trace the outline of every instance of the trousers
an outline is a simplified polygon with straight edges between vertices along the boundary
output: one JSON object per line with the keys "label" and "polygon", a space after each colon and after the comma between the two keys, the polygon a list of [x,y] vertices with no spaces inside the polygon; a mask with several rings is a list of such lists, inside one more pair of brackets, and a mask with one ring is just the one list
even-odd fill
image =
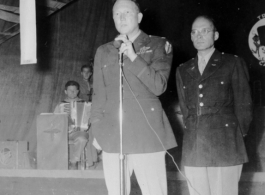
{"label": "trousers", "polygon": [[[165,162],[165,152],[164,151],[160,152],[153,153],[131,154],[126,154],[124,161],[124,169],[125,177],[124,181],[126,194],[129,195],[131,188],[131,183],[130,178],[133,172],[134,172],[143,195],[167,195],[167,182]],[[103,161],[103,165],[105,180],[108,191],[108,195],[120,195],[120,159],[118,153],[107,153],[103,151],[102,153]]]}
{"label": "trousers", "polygon": [[82,153],[84,149],[87,144],[89,136],[87,132],[81,131],[76,131],[69,134],[69,141],[72,141],[73,143],[73,150],[71,154],[70,155],[70,162],[74,163],[80,161],[80,158]]}
{"label": "trousers", "polygon": [[188,186],[190,194],[191,195],[238,195],[238,184],[241,174],[243,165],[235,165],[237,166],[219,167],[190,167],[184,166],[185,174],[187,178]]}

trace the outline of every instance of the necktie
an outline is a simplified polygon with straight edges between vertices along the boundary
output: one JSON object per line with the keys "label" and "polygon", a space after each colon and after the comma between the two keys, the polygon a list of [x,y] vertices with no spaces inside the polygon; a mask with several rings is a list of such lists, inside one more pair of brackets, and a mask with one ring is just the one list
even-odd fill
{"label": "necktie", "polygon": [[201,74],[202,75],[206,65],[205,59],[203,58],[201,58],[198,65],[199,66],[199,70]]}

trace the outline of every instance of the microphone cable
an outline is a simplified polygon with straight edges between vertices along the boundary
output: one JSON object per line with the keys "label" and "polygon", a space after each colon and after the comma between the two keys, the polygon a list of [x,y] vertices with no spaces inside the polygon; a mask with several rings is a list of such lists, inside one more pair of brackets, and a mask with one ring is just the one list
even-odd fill
{"label": "microphone cable", "polygon": [[184,178],[195,192],[199,195],[201,195],[192,185],[190,181],[185,175],[185,174],[182,173],[177,164],[175,161],[174,157],[169,153],[163,144],[160,138],[156,132],[153,128],[148,119],[140,103],[132,89],[129,83],[126,78],[124,73],[122,69],[122,74],[124,79],[128,86],[134,98],[139,106],[139,107],[141,110],[148,125],[156,136],[158,140],[161,144],[161,145],[164,150],[171,158],[174,164],[179,172]]}

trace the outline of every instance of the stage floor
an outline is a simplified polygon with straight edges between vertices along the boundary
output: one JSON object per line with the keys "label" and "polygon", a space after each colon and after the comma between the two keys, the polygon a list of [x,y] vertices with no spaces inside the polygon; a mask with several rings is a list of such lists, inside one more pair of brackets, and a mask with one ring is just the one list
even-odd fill
{"label": "stage floor", "polygon": [[[0,169],[0,195],[107,195],[107,191],[104,180],[104,176],[102,166],[102,160],[96,165],[98,166],[85,170],[49,170],[27,169]],[[265,187],[265,175],[264,171],[259,173],[242,173],[241,179],[239,185],[240,195],[264,195]],[[189,195],[187,185],[187,183],[182,175],[178,172],[169,169],[167,173],[168,187],[168,195]],[[139,186],[134,175],[132,177],[131,195],[140,195],[141,193]]]}
{"label": "stage floor", "polygon": [[[101,170],[84,170],[70,171],[34,170],[0,170],[0,195],[107,195],[107,190],[105,185],[103,171]],[[178,174],[169,171],[168,176],[168,195],[189,195],[186,181],[182,179]],[[240,195],[264,195],[265,187],[265,182],[258,182],[240,181],[239,186]],[[141,193],[140,189],[134,175],[132,177],[131,195],[140,195]]]}

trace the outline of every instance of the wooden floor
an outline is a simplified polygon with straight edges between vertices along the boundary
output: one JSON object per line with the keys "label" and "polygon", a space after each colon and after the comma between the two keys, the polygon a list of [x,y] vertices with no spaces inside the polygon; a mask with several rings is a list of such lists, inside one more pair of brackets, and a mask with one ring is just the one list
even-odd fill
{"label": "wooden floor", "polygon": [[[102,164],[101,160],[97,166],[84,170],[48,170],[26,169],[0,169],[0,195],[107,195],[107,190],[105,185]],[[249,173],[243,172],[241,178],[239,185],[239,195],[265,195],[265,172],[255,173]],[[179,172],[175,171],[167,166],[168,195],[189,195],[186,180]],[[132,177],[131,195],[140,195],[141,192],[136,179],[134,175]]]}
{"label": "wooden floor", "polygon": [[[47,178],[36,177],[38,178],[30,177],[0,177],[0,195],[107,195],[107,190],[103,178],[51,178],[45,177]],[[242,180],[239,184],[239,195],[264,195],[265,191],[265,183],[261,182],[242,182]],[[189,195],[187,185],[184,180],[178,180],[168,180],[168,195]],[[132,179],[131,195],[140,195],[141,193],[139,187],[135,178]]]}
{"label": "wooden floor", "polygon": [[[98,166],[97,169],[89,170],[12,170],[4,169],[0,170],[0,195],[107,195],[107,190],[105,185],[102,167]],[[243,173],[239,185],[240,195],[265,195],[265,173]],[[186,181],[179,173],[173,172],[167,172],[168,180],[168,195],[189,195]],[[135,177],[133,174],[132,179],[131,195],[140,195],[141,193]]]}

